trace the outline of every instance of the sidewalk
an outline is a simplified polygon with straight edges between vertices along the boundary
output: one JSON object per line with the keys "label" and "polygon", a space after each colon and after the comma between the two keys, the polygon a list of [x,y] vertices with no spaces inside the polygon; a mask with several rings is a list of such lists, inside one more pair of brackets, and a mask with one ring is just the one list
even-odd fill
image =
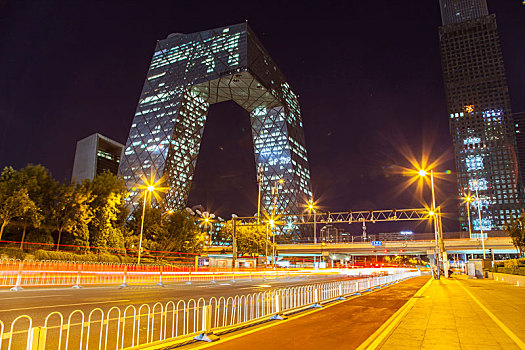
{"label": "sidewalk", "polygon": [[386,288],[375,292],[324,308],[319,311],[275,323],[232,336],[223,336],[219,342],[208,344],[195,344],[192,349],[212,348],[210,350],[235,349],[360,349],[506,349],[525,349],[525,288],[491,280],[470,280],[463,276],[455,276],[451,279],[429,280],[429,276],[422,276]]}
{"label": "sidewalk", "polygon": [[491,280],[471,280],[462,275],[447,279],[433,281],[400,312],[397,320],[392,323],[391,330],[385,329],[374,342],[370,343],[369,349],[404,349],[408,348],[423,349],[525,349],[525,288]]}

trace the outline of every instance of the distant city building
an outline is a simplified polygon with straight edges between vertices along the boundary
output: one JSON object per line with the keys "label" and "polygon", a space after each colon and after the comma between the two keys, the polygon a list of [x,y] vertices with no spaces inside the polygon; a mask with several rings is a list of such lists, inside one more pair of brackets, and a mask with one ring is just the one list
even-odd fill
{"label": "distant city building", "polygon": [[72,177],[72,181],[80,182],[85,179],[93,179],[95,175],[107,170],[114,174],[117,174],[120,161],[125,146],[117,142],[97,133],[96,133],[77,142]]}
{"label": "distant city building", "polygon": [[519,168],[521,176],[520,178],[521,182],[520,184],[521,188],[521,203],[523,209],[523,203],[525,191],[523,185],[524,187],[523,180],[524,180],[523,176],[525,169],[525,112],[518,113],[514,113],[513,116],[515,127],[516,136],[517,152],[517,156]]}
{"label": "distant city building", "polygon": [[321,228],[320,232],[320,236],[318,239],[318,241],[329,243],[339,243],[343,242],[343,235],[344,235],[346,239],[346,235],[343,230],[332,225],[326,225]]}
{"label": "distant city building", "polygon": [[[215,103],[232,100],[248,111],[252,129],[256,170],[262,165],[262,202],[263,212],[290,213],[302,213],[305,200],[312,197],[309,168],[305,144],[301,114],[297,97],[272,59],[247,24],[245,23],[189,34],[170,34],[166,39],[158,41],[130,130],[120,170],[131,192],[129,199],[131,206],[136,207],[140,200],[140,192],[132,189],[152,175],[155,179],[164,178],[164,186],[169,188],[163,195],[162,206],[173,209],[182,209],[186,204],[193,177],[209,106]],[[273,186],[278,186],[280,190],[272,192]]]}
{"label": "distant city building", "polygon": [[[473,230],[492,230],[499,229],[520,209],[519,181],[514,124],[495,15],[488,13],[486,0],[440,0],[443,26],[439,27],[441,58],[447,105],[450,121],[450,131],[454,149],[458,188],[458,195],[473,194],[478,190],[480,198],[470,205],[472,226]],[[461,228],[468,228],[466,205],[461,205],[460,210]],[[478,217],[478,204],[481,208],[481,223]]]}
{"label": "distant city building", "polygon": [[401,241],[412,240],[414,239],[414,235],[412,231],[401,231],[399,232],[391,232],[379,233],[370,235],[370,240],[381,241]]}

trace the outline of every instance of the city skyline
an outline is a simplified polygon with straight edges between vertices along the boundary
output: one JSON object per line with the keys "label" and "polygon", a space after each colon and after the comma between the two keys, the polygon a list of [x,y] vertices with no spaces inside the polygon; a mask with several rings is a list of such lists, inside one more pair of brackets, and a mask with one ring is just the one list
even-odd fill
{"label": "city skyline", "polygon": [[[77,12],[64,6],[57,9],[55,16],[58,30],[73,26],[83,39],[68,37],[64,45],[47,37],[59,56],[48,53],[32,66],[27,59],[14,59],[25,49],[24,45],[14,45],[8,66],[11,73],[21,66],[20,79],[13,73],[6,74],[15,88],[3,92],[5,114],[12,133],[2,132],[0,164],[21,167],[29,162],[47,165],[58,178],[66,178],[72,167],[75,141],[93,132],[99,132],[124,143],[150,58],[154,41],[178,31],[187,33],[239,22],[247,18],[298,93],[303,112],[307,148],[310,158],[315,198],[327,209],[354,210],[389,208],[399,203],[418,205],[419,200],[412,202],[409,195],[397,194],[395,187],[405,179],[388,173],[392,165],[406,162],[398,149],[400,143],[406,142],[416,155],[421,152],[423,139],[435,138],[433,158],[448,151],[448,160],[439,170],[453,170],[450,140],[439,58],[437,31],[440,24],[439,4],[401,8],[385,2],[378,8],[372,23],[368,14],[366,5],[347,5],[349,9],[356,7],[353,15],[340,15],[348,24],[333,24],[327,18],[339,8],[337,4],[329,11],[320,13],[319,27],[299,26],[299,20],[277,18],[274,27],[263,20],[264,15],[218,16],[210,12],[200,20],[186,23],[162,17],[161,25],[152,27],[153,19],[149,18],[150,28],[141,32],[133,31],[132,19],[140,18],[141,6],[129,7],[121,18],[127,25],[110,36],[123,41],[119,45],[96,41],[103,37],[89,36],[65,19],[66,15]],[[240,143],[228,143],[228,139],[210,138],[208,145],[204,136],[202,153],[209,153],[209,158],[202,160],[203,172],[195,171],[195,199],[206,198],[214,209],[221,209],[220,197],[236,192],[239,198],[225,198],[225,206],[252,215],[256,194],[255,180],[245,182],[246,168],[250,167],[247,126],[237,122],[245,117],[237,106],[226,103],[210,108],[209,126],[213,125],[214,120],[228,116],[231,122],[220,130],[231,140],[240,135]],[[524,9],[519,2],[516,7],[489,2],[489,11],[497,14],[508,72],[513,111],[525,110],[520,68],[516,62],[522,57],[515,11]],[[80,63],[73,70],[66,59],[59,66],[63,69],[61,80],[68,88],[67,92],[55,84],[46,92],[37,88],[47,76],[42,73],[26,76],[50,55],[58,66],[58,57],[67,57],[66,52]],[[41,106],[41,118],[31,122],[39,110],[20,105],[21,83],[29,84],[34,103]],[[441,185],[441,198],[455,196],[455,184],[453,180]],[[21,129],[30,133],[26,137],[34,150],[28,153],[26,144],[19,144],[11,137],[20,136]],[[4,10],[11,10],[11,19],[23,13],[24,6],[8,3]],[[96,58],[92,64],[78,59],[85,47]],[[20,39],[24,31],[15,27],[12,21],[2,25]],[[221,172],[220,163],[234,163],[229,172]],[[65,130],[59,140],[51,140],[52,131]],[[103,20],[97,24],[105,29],[117,29]],[[50,141],[49,146],[42,147],[41,133]],[[224,150],[237,150],[237,154],[224,156]],[[124,29],[135,34],[132,40],[124,35]],[[458,207],[455,201],[448,206],[453,212]],[[40,35],[49,34],[51,29],[44,27]],[[110,10],[101,18],[114,18]],[[427,191],[421,199],[428,202],[429,195]],[[42,7],[37,9],[44,17],[46,9]],[[457,219],[452,217],[448,222],[453,226]],[[115,51],[102,50],[116,45]],[[101,81],[91,79],[94,72]],[[359,28],[365,28],[364,33],[356,34]],[[210,169],[219,175],[211,178]],[[37,26],[36,19],[27,23]],[[420,26],[415,34],[413,26]],[[37,130],[28,130],[28,124]]]}

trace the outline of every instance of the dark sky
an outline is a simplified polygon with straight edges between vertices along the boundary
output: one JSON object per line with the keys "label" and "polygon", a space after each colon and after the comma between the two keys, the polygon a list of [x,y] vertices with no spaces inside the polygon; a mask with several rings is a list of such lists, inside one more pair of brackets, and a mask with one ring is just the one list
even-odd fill
{"label": "dark sky", "polygon": [[[300,99],[314,192],[325,211],[420,207],[421,198],[430,199],[430,192],[415,196],[415,185],[402,192],[399,187],[408,179],[391,171],[393,165],[410,166],[401,151],[408,146],[419,159],[424,146],[430,149],[430,158],[445,157],[438,170],[454,170],[439,56],[438,33],[440,14],[437,0],[373,1],[242,1],[102,1],[0,0],[0,167],[11,165],[19,169],[28,163],[43,164],[60,180],[70,180],[76,141],[96,132],[125,143],[156,41],[173,32],[189,33],[247,21],[270,53]],[[191,204],[203,203],[211,210],[225,216],[233,212],[248,216],[256,211],[255,165],[252,151],[248,114],[232,102],[211,106],[190,200]],[[520,0],[489,0],[489,10],[497,15],[514,112],[525,110],[525,9]],[[455,181],[453,174],[438,182],[438,201],[446,200],[450,219],[444,222],[446,230],[457,228]]]}

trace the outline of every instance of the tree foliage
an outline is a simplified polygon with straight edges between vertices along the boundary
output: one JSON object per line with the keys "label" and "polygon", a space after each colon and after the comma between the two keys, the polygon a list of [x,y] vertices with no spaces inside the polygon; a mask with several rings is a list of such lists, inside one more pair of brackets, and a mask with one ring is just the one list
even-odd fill
{"label": "tree foliage", "polygon": [[[144,217],[144,223],[142,245],[143,251],[150,252],[159,252],[151,255],[161,256],[166,252],[197,253],[201,252],[205,244],[206,234],[202,232],[196,220],[185,211],[179,211],[163,212],[158,208],[150,208],[148,203],[147,205]],[[140,233],[142,218],[142,202],[132,214],[128,228],[136,234],[126,236],[126,248],[136,250],[140,247],[139,246]]]}
{"label": "tree foliage", "polygon": [[93,216],[90,204],[93,200],[88,181],[79,185],[71,184],[62,184],[57,188],[55,201],[51,214],[51,221],[55,227],[58,233],[56,245],[58,250],[62,241],[62,234],[65,230],[69,235],[65,241],[69,244],[89,247],[89,233],[88,226]]}
{"label": "tree foliage", "polygon": [[[116,253],[136,255],[140,239],[140,226],[142,218],[142,206],[130,215],[126,205],[126,199],[129,194],[122,178],[106,172],[97,175],[92,181],[86,179],[81,183],[60,183],[54,179],[48,170],[40,165],[29,165],[19,171],[7,166],[0,174],[0,241],[4,235],[11,240],[20,240],[20,248],[30,247],[23,242],[55,244],[57,250],[64,249],[96,254]],[[189,253],[201,252],[206,242],[206,235],[200,227],[196,219],[185,211],[177,211],[166,213],[148,203],[145,212],[143,246],[147,253],[155,251]],[[159,258],[161,254],[152,254]]]}
{"label": "tree foliage", "polygon": [[509,223],[504,226],[504,230],[512,240],[513,244],[519,252],[520,256],[525,256],[525,212],[523,212],[517,217],[512,217]]}
{"label": "tree foliage", "polygon": [[[235,234],[237,250],[237,254],[238,256],[255,254],[262,255],[266,253],[266,247],[268,247],[268,254],[272,252],[271,231],[268,231],[268,242],[266,238],[267,233],[265,225],[241,225],[236,221],[235,230]],[[227,238],[227,240],[232,241],[233,239],[233,221],[229,219],[221,228],[220,232],[222,236]]]}
{"label": "tree foliage", "polygon": [[125,220],[128,212],[124,201],[128,194],[123,180],[109,172],[105,172],[96,176],[91,183],[86,181],[84,185],[90,189],[93,199],[90,204],[91,211],[93,215],[91,222],[89,224],[89,242],[92,247],[100,247],[102,251],[106,248],[115,248],[120,249],[124,248]]}
{"label": "tree foliage", "polygon": [[20,186],[18,174],[14,169],[9,167],[3,170],[0,176],[0,240],[2,239],[3,233],[6,226],[15,218],[21,218],[30,213],[38,214],[38,208],[35,203],[29,197],[27,188]]}

